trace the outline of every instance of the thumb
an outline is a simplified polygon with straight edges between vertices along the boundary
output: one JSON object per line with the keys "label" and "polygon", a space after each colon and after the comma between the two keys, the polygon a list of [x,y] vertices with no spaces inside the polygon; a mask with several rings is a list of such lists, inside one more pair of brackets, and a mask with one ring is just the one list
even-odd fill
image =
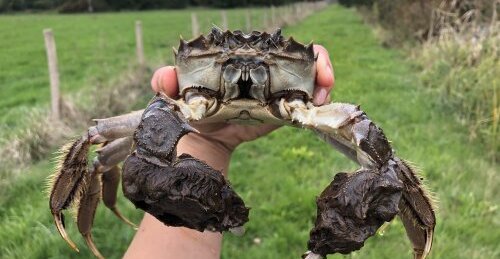
{"label": "thumb", "polygon": [[166,66],[159,69],[155,71],[151,80],[151,86],[154,92],[160,92],[165,94],[170,97],[174,97],[178,95],[178,88],[177,75],[175,69],[175,67],[171,66]]}

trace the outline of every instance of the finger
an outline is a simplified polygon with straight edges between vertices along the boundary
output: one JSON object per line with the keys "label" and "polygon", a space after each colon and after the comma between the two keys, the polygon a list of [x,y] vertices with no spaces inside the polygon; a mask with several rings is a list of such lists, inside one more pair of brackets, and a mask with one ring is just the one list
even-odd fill
{"label": "finger", "polygon": [[313,103],[316,105],[320,105],[325,103],[330,92],[333,87],[334,83],[334,76],[332,67],[331,62],[329,58],[328,52],[323,46],[319,45],[314,45],[314,50],[318,55],[316,71],[316,86],[313,95]]}
{"label": "finger", "polygon": [[316,77],[316,82],[317,86],[327,88],[329,91],[333,87],[334,81],[334,76],[331,62],[330,60],[328,51],[324,47],[320,45],[314,45],[314,52],[318,54],[317,64]]}
{"label": "finger", "polygon": [[158,92],[162,92],[168,96],[173,97],[178,94],[178,88],[177,77],[175,67],[171,66],[167,66],[157,69],[152,77],[151,84],[153,91]]}

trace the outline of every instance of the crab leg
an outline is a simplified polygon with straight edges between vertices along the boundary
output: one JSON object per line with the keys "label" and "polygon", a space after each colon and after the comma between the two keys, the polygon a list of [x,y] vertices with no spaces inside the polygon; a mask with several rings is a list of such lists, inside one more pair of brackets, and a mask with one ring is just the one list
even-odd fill
{"label": "crab leg", "polygon": [[154,216],[166,225],[186,227],[200,231],[208,230],[223,231],[242,226],[248,219],[248,211],[240,197],[233,190],[220,171],[215,170],[205,163],[187,154],[176,157],[176,146],[181,137],[189,132],[198,132],[188,124],[182,111],[176,102],[167,98],[157,97],[148,107],[145,111],[140,124],[134,137],[136,145],[136,151],[129,156],[123,166],[123,191],[126,197],[130,200],[139,208]]}
{"label": "crab leg", "polygon": [[120,180],[120,169],[117,165],[126,159],[126,157],[130,154],[133,143],[133,137],[124,137],[126,138],[117,139],[104,145],[101,149],[97,150],[98,155],[94,162],[94,166],[102,175],[102,196],[105,206],[109,209],[121,220],[134,228],[138,228],[135,224],[131,222],[120,213],[116,206],[117,191]]}
{"label": "crab leg", "polygon": [[140,111],[135,111],[128,114],[113,117],[104,119],[95,119],[96,125],[89,128],[89,137],[93,140],[92,143],[99,143],[129,136],[132,136],[140,121],[143,110],[138,110]]}
{"label": "crab leg", "polygon": [[106,172],[110,170],[125,159],[131,152],[132,147],[133,143],[133,139],[130,135],[129,137],[125,137],[108,142],[96,151],[97,155],[98,153],[97,159],[99,170],[102,172]]}
{"label": "crab leg", "polygon": [[131,226],[137,228],[134,224],[124,217],[121,214],[116,207],[116,199],[118,186],[120,178],[120,170],[117,165],[129,155],[132,144],[132,137],[126,137],[118,139],[106,143],[102,148],[97,151],[98,155],[94,161],[92,169],[89,173],[90,177],[90,182],[84,191],[78,203],[77,224],[80,232],[84,238],[88,246],[96,257],[103,258],[94,243],[92,238],[91,231],[92,226],[96,209],[101,197],[101,193],[105,205],[120,219]]}
{"label": "crab leg", "polygon": [[102,174],[102,196],[103,202],[107,208],[111,210],[118,218],[135,229],[137,229],[137,225],[133,223],[125,217],[119,211],[116,206],[117,192],[120,179],[120,168],[116,166],[107,171]]}
{"label": "crab leg", "polygon": [[139,111],[124,115],[105,119],[97,120],[97,125],[89,128],[87,133],[72,143],[66,145],[61,149],[61,153],[56,171],[51,177],[50,184],[51,187],[50,192],[49,205],[58,231],[71,248],[78,251],[77,247],[69,238],[64,228],[64,219],[62,211],[68,208],[75,200],[79,200],[83,192],[90,181],[92,175],[87,172],[88,162],[87,156],[91,145],[111,141],[115,139],[132,135],[140,120],[141,112]]}
{"label": "crab leg", "polygon": [[305,127],[312,128],[324,139],[351,159],[360,164],[363,168],[352,174],[339,173],[318,199],[318,215],[315,227],[311,232],[311,238],[308,245],[310,250],[306,255],[308,259],[336,252],[347,253],[361,248],[365,240],[372,235],[384,222],[389,221],[396,215],[400,216],[414,248],[415,258],[425,258],[430,251],[435,223],[435,216],[430,197],[414,171],[407,163],[394,156],[390,145],[381,129],[368,119],[365,113],[356,106],[349,104],[337,103],[316,107],[311,104],[305,104],[299,100],[288,102],[282,99],[279,108],[282,116],[300,124]]}
{"label": "crab leg", "polygon": [[413,245],[414,249],[414,255],[415,259],[425,259],[432,247],[433,233],[436,219],[432,203],[432,197],[428,192],[417,176],[414,169],[404,161],[397,158],[394,158],[401,170],[398,178],[402,179],[405,186],[402,198],[399,204],[400,211],[399,216],[401,219],[406,230],[407,234]]}
{"label": "crab leg", "polygon": [[92,239],[91,229],[92,227],[95,214],[100,199],[101,185],[100,173],[95,166],[89,173],[90,175],[90,182],[80,199],[78,208],[77,217],[77,224],[79,231],[85,239],[86,243],[93,253],[97,258],[104,258],[100,253],[96,247]]}

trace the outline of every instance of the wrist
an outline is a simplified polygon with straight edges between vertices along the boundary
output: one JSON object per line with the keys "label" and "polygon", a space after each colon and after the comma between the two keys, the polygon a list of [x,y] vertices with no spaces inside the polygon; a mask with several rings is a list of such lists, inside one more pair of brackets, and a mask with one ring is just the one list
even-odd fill
{"label": "wrist", "polygon": [[231,156],[233,149],[225,145],[221,142],[208,139],[202,135],[198,134],[191,133],[186,135],[182,137],[177,146],[177,154],[180,155],[184,153],[189,154],[196,158],[205,162],[210,166],[215,169],[223,173],[227,178],[227,173]]}

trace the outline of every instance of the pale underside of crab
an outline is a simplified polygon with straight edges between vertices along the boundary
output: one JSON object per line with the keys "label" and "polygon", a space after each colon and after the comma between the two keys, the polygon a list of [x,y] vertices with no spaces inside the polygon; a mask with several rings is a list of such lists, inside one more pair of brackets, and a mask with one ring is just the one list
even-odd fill
{"label": "pale underside of crab", "polygon": [[[72,248],[77,249],[65,232],[62,211],[74,204],[77,208],[77,226],[93,253],[102,258],[92,240],[91,229],[95,211],[100,199],[123,220],[129,223],[116,209],[116,193],[121,174],[117,165],[123,161],[122,182],[124,195],[138,207],[169,226],[180,226],[198,230],[241,232],[243,226],[248,220],[249,210],[221,173],[203,162],[187,154],[176,155],[176,145],[184,134],[202,134],[189,124],[210,123],[267,123],[311,129],[332,146],[360,165],[360,169],[352,173],[338,173],[317,199],[317,217],[311,233],[305,258],[320,258],[333,253],[349,253],[362,247],[366,239],[375,234],[378,228],[398,215],[402,221],[413,247],[415,258],[425,258],[431,249],[435,224],[435,215],[431,200],[414,169],[395,155],[382,130],[374,124],[358,106],[345,103],[334,103],[318,106],[312,104],[316,64],[316,58],[312,44],[305,46],[290,38],[285,40],[279,30],[271,34],[256,32],[245,34],[239,31],[222,31],[215,28],[206,36],[201,36],[189,42],[182,40],[175,54],[177,75],[179,83],[179,96],[172,98],[159,94],[154,97],[146,109],[115,117],[96,120],[96,125],[89,128],[87,133],[64,148],[59,167],[54,175],[50,195],[50,208],[59,232]],[[90,146],[101,144],[90,170],[87,159]]]}

